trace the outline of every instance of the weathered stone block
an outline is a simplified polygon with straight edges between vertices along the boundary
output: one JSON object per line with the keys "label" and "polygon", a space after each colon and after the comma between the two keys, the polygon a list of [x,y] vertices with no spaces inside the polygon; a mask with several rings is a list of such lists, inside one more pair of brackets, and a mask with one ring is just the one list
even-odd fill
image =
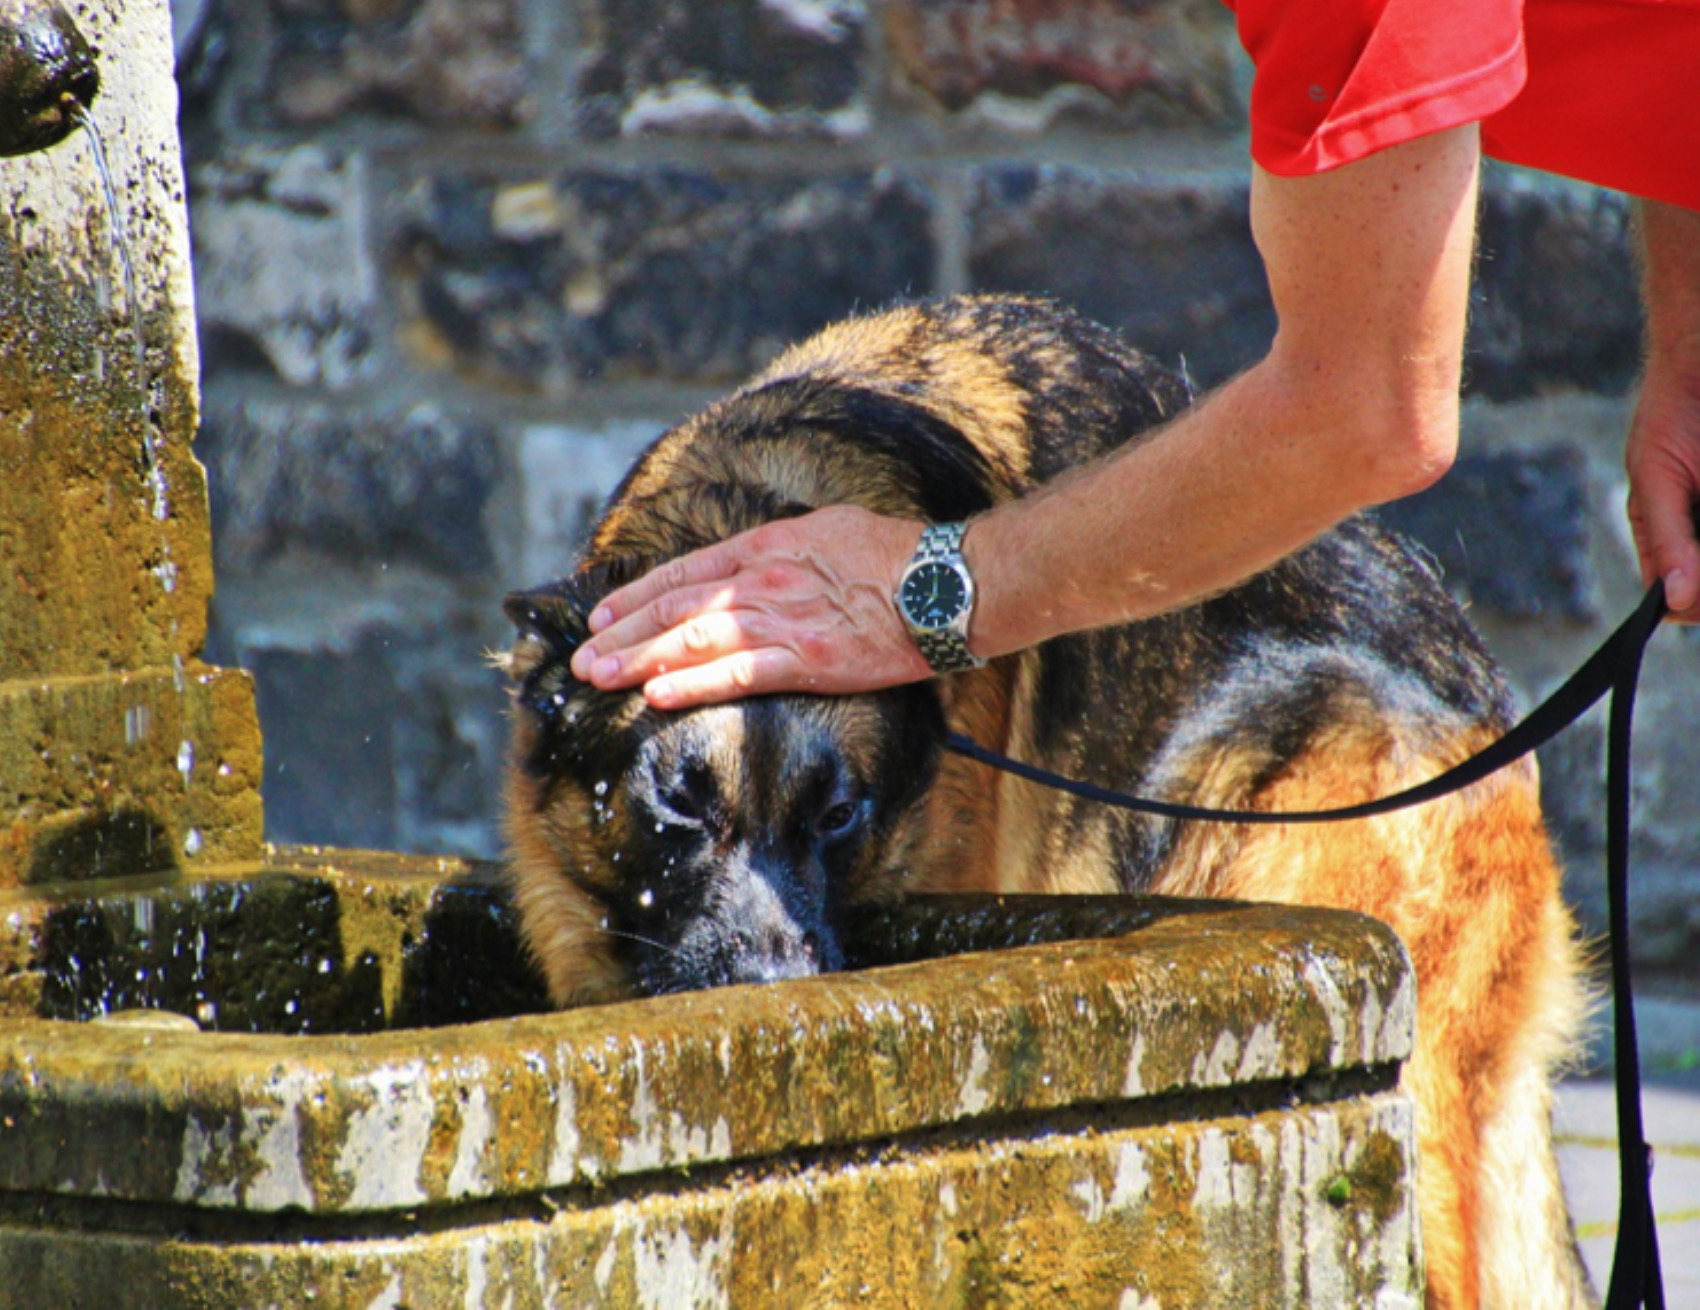
{"label": "weathered stone block", "polygon": [[469,176],[425,179],[394,244],[398,268],[416,312],[407,334],[420,358],[522,385],[564,390],[580,378],[653,377],[723,381],[739,378],[779,348],[859,306],[875,305],[931,287],[934,255],[929,194],[912,178],[885,170],[820,178],[762,177],[660,167],[570,173],[517,183]]}
{"label": "weathered stone block", "polygon": [[401,850],[488,858],[502,852],[498,802],[509,732],[506,683],[488,663],[488,652],[505,647],[509,635],[495,594],[486,601],[447,615],[441,624],[391,646],[394,675],[404,709],[393,726],[397,806],[395,847]]}
{"label": "weathered stone block", "polygon": [[[1630,793],[1630,863],[1628,917],[1632,956],[1638,970],[1663,976],[1667,984],[1689,993],[1700,980],[1700,836],[1695,827],[1692,780],[1700,775],[1700,736],[1694,732],[1691,711],[1696,670],[1700,668],[1700,631],[1666,624],[1649,644],[1636,705]],[[1566,892],[1587,932],[1603,938],[1607,928],[1605,863],[1606,827],[1606,710],[1603,705],[1540,751],[1543,805],[1566,854]]]}
{"label": "weathered stone block", "polygon": [[248,573],[290,548],[321,554],[347,565],[419,566],[448,576],[483,579],[493,566],[486,512],[502,464],[495,434],[486,427],[463,422],[434,405],[421,404],[405,410],[340,410],[312,401],[257,397],[237,385],[210,392],[200,450],[208,470],[219,569]]}
{"label": "weathered stone block", "polygon": [[208,371],[260,362],[288,383],[343,387],[370,373],[379,289],[369,247],[365,166],[361,155],[333,156],[311,146],[285,151],[257,151],[197,166],[190,179],[200,329]]}
{"label": "weathered stone block", "polygon": [[251,647],[243,649],[240,662],[253,674],[261,724],[267,743],[264,789],[268,804],[268,837],[275,841],[312,841],[391,848],[396,844],[396,791],[393,734],[398,691],[384,655],[386,637],[364,633],[346,651]]}
{"label": "weathered stone block", "polygon": [[522,0],[273,0],[271,7],[276,32],[267,86],[267,107],[274,118],[292,126],[326,126],[353,112],[457,128],[504,129],[522,122],[529,116]]}
{"label": "weathered stone block", "polygon": [[125,874],[258,853],[259,747],[248,680],[199,664],[213,579],[205,482],[191,451],[198,400],[187,227],[176,128],[169,13],[164,0],[148,3],[83,5],[76,19],[100,61],[102,91],[95,105],[118,214],[110,212],[91,130],[85,126],[47,152],[0,161],[0,468],[0,778],[0,884]]}
{"label": "weathered stone block", "polygon": [[130,876],[253,857],[261,841],[260,750],[251,683],[243,673],[192,663],[181,669],[144,670],[89,678],[58,678],[0,684],[0,793],[7,807],[0,835],[0,887]]}
{"label": "weathered stone block", "polygon": [[1245,180],[1184,182],[1140,174],[1045,165],[1012,164],[989,167],[978,174],[970,198],[968,256],[972,290],[1051,294],[1125,333],[1133,343],[1172,369],[1185,365],[1200,386],[1215,384],[1263,355],[1274,333],[1274,312],[1249,225],[1249,194]]}
{"label": "weathered stone block", "polygon": [[1588,505],[1586,457],[1580,449],[1566,445],[1534,451],[1463,455],[1441,481],[1423,493],[1381,507],[1375,512],[1384,522],[1421,542],[1441,564],[1449,584],[1472,603],[1514,619],[1554,618],[1573,623],[1592,622],[1600,616],[1599,585],[1590,558],[1592,522]]}
{"label": "weathered stone block", "polygon": [[252,672],[266,748],[267,839],[491,856],[501,850],[497,823],[507,704],[501,679],[484,658],[509,635],[499,608],[499,594],[412,577],[388,586],[382,569],[368,576],[319,574],[303,579],[286,563],[280,568],[224,576],[214,650]]}
{"label": "weathered stone block", "polygon": [[[94,5],[79,21],[96,49],[124,48],[125,61],[103,60],[104,86],[97,108],[107,140],[133,278],[129,280],[86,128],[42,154],[0,160],[0,465],[0,577],[0,678],[102,673],[116,667],[164,667],[199,650],[211,586],[204,481],[190,451],[195,429],[196,352],[188,300],[189,256],[169,78],[169,28],[163,5]],[[164,64],[164,85],[152,79]]]}
{"label": "weathered stone block", "polygon": [[526,428],[519,438],[517,461],[522,502],[515,553],[518,563],[514,586],[529,586],[565,576],[582,546],[601,506],[640,454],[661,431],[660,423],[615,423],[591,431],[543,424]]}
{"label": "weathered stone block", "polygon": [[867,129],[866,5],[860,0],[735,0],[709,5],[686,0],[587,0],[578,9],[583,45],[578,80],[580,126],[590,133],[661,133],[751,136],[855,136]]}
{"label": "weathered stone block", "polygon": [[233,48],[241,41],[228,0],[170,0],[175,74],[179,97],[180,124],[186,136],[192,133],[211,110],[233,60]]}
{"label": "weathered stone block", "polygon": [[1630,202],[1621,195],[1509,170],[1495,170],[1484,187],[1466,364],[1466,386],[1496,400],[1562,388],[1620,391],[1634,381],[1639,363],[1640,308],[1629,236]]}
{"label": "weathered stone block", "polygon": [[1140,123],[1203,123],[1240,128],[1245,108],[1235,73],[1236,42],[1231,12],[1210,0],[1090,0],[1062,5],[1053,0],[1013,0],[993,5],[964,0],[889,0],[884,9],[887,41],[905,81],[941,105],[1001,125],[1041,129],[1062,113],[1087,113]]}
{"label": "weathered stone block", "polygon": [[[1068,940],[1067,922],[1079,901],[1101,922],[1111,898],[1053,898],[1062,941],[887,969],[451,1027],[340,1037],[279,1037],[8,1019],[0,1047],[0,1193],[56,1197],[0,1229],[0,1305],[79,1304],[120,1283],[142,1304],[555,1304],[984,1303],[1413,1305],[1421,1288],[1412,1107],[1395,1082],[1410,1049],[1415,1000],[1409,962],[1390,930],[1361,916],[1295,908],[1156,903],[1118,897],[1139,925],[1102,940]],[[311,895],[334,888],[344,913],[316,913],[307,959],[348,959],[350,930],[391,939],[413,911],[370,910],[387,879],[357,861],[345,878],[322,862]],[[309,1002],[337,1001],[284,954],[267,960]],[[209,917],[225,932],[239,929],[217,896]]]}

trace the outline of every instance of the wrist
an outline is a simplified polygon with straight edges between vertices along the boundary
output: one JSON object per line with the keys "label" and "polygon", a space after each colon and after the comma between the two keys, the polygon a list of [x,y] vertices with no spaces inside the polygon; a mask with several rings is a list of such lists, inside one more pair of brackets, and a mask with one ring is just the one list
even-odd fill
{"label": "wrist", "polygon": [[976,586],[976,601],[967,630],[968,649],[978,658],[990,659],[1024,649],[1072,629],[1060,614],[1060,598],[1048,584],[1045,553],[1027,533],[1020,512],[1022,501],[971,518],[961,549]]}
{"label": "wrist", "polygon": [[926,525],[891,599],[908,634],[934,674],[948,674],[975,668],[985,662],[971,651],[966,639],[976,600],[976,583],[960,550],[966,527],[961,521]]}
{"label": "wrist", "polygon": [[1668,370],[1689,377],[1700,371],[1700,212],[1652,201],[1641,201],[1638,208],[1642,263],[1647,371]]}

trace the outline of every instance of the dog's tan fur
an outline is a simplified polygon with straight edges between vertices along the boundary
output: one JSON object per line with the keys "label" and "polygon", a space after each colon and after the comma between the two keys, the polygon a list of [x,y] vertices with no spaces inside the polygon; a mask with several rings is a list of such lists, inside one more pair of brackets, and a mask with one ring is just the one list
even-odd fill
{"label": "dog's tan fur", "polygon": [[[888,840],[844,875],[849,899],[887,898],[918,891],[1150,892],[1335,906],[1388,921],[1408,945],[1418,977],[1418,1042],[1404,1082],[1416,1100],[1421,1154],[1419,1200],[1431,1306],[1566,1306],[1589,1301],[1559,1188],[1550,1135],[1550,1077],[1574,1044],[1586,1001],[1577,949],[1540,809],[1533,765],[1509,769],[1459,795],[1385,817],[1327,826],[1234,827],[1131,819],[948,755],[922,796],[896,817]],[[1282,568],[1221,605],[1214,629],[1185,615],[1109,636],[1067,639],[934,684],[946,721],[983,744],[1076,775],[1208,806],[1280,810],[1332,808],[1392,792],[1441,772],[1503,732],[1505,715],[1491,666],[1421,563],[1377,533]],[[1187,401],[1177,384],[1111,338],[1042,303],[964,299],[895,310],[833,327],[786,353],[740,392],[661,437],[619,490],[562,596],[533,592],[509,612],[567,632],[606,570],[616,580],[773,516],[750,499],[752,487],[801,507],[846,503],[924,518],[950,478],[932,481],[900,447],[821,437],[840,390],[912,407],[976,454],[978,509],[998,503],[1170,416]],[[559,1004],[623,994],[633,985],[605,928],[624,873],[608,857],[627,840],[618,758],[608,760],[615,817],[538,755],[553,729],[520,712],[506,806],[519,905],[528,940]],[[1413,649],[1359,677],[1358,610],[1327,595],[1338,560],[1411,588],[1424,610],[1409,623]],[[889,722],[851,700],[791,706],[833,737],[843,758],[875,777]],[[1237,665],[1222,653],[1241,604],[1249,634],[1290,604],[1339,637],[1310,646],[1270,620],[1268,660],[1288,659],[1304,698],[1269,673],[1260,654]],[[1214,697],[1273,698],[1259,716],[1287,733],[1245,741],[1231,716],[1213,725]],[[511,669],[536,698],[539,662],[564,659],[559,641],[532,633],[515,646]],[[1084,719],[1061,698],[1049,661],[1066,659],[1091,708]],[[614,715],[635,736],[668,730],[629,696]],[[722,707],[696,723],[729,747],[746,719]],[[792,395],[805,382],[829,399],[820,406]],[[729,781],[745,765],[716,764]]]}

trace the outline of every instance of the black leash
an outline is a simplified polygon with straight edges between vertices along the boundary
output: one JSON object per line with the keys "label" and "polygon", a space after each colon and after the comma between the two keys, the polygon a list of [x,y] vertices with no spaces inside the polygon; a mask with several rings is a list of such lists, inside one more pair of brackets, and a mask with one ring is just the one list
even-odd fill
{"label": "black leash", "polygon": [[1653,1153],[1644,1138],[1638,1057],[1629,966],[1627,915],[1630,750],[1633,707],[1644,649],[1667,610],[1662,582],[1653,584],[1636,610],[1562,686],[1498,741],[1435,778],[1389,796],[1356,805],[1321,811],[1272,812],[1216,809],[1135,796],[1060,775],[984,748],[961,733],[948,733],[945,744],[948,750],[1028,780],[1096,802],[1166,818],[1255,824],[1328,822],[1376,816],[1420,804],[1473,784],[1552,739],[1611,691],[1607,768],[1607,870],[1620,1176],[1620,1214],[1616,1247],[1606,1304],[1607,1310],[1666,1310],[1650,1187]]}

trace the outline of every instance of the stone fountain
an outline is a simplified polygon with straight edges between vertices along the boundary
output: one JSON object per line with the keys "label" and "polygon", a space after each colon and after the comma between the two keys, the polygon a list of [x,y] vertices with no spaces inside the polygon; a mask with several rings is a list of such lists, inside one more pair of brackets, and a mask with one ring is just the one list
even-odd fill
{"label": "stone fountain", "polygon": [[[204,477],[193,457],[198,375],[166,0],[92,0],[71,18],[44,2],[0,0],[0,84],[0,264],[0,902],[0,1306],[928,1304],[1416,1304],[1422,1294],[1411,1105],[1397,1087],[1415,1016],[1411,967],[1393,934],[1366,918],[1318,911],[1124,899],[944,901],[864,914],[850,936],[856,969],[826,978],[548,1014],[518,947],[498,870],[457,860],[261,847],[260,735],[248,678],[199,660],[212,581]],[[86,116],[96,90],[116,222]]]}

